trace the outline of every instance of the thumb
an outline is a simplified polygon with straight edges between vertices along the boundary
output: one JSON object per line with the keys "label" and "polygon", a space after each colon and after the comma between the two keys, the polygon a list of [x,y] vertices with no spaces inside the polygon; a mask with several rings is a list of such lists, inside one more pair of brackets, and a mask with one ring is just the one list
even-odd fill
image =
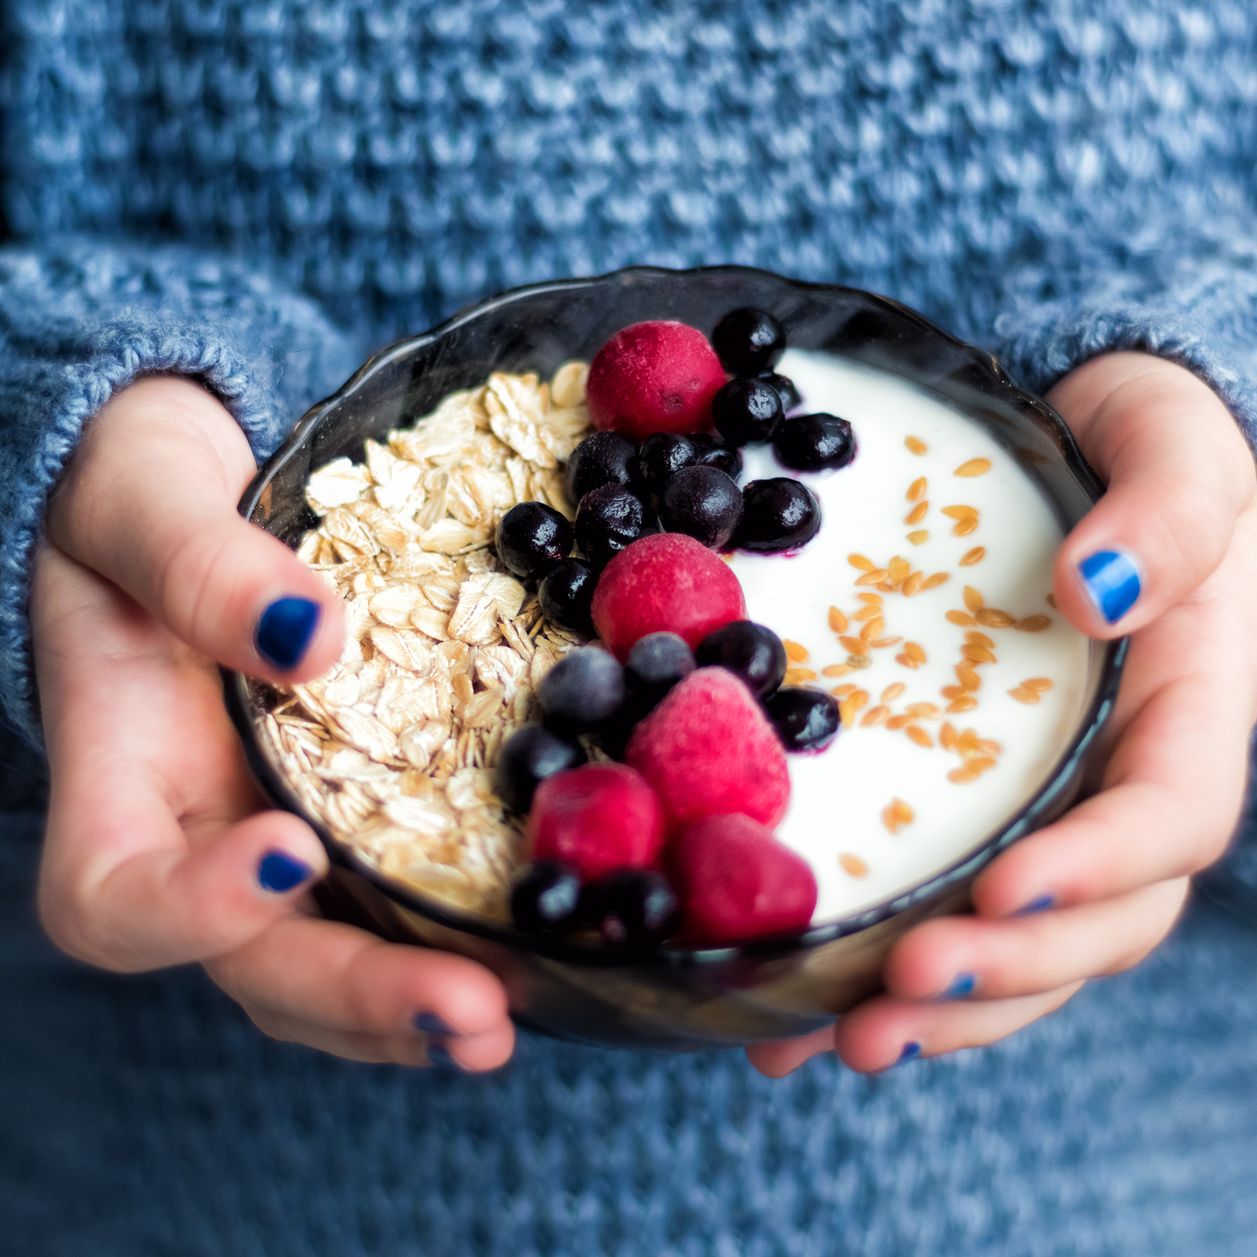
{"label": "thumb", "polygon": [[1054,593],[1060,610],[1081,630],[1097,638],[1112,638],[1140,629],[1191,594],[1219,564],[1229,544],[1238,516],[1254,496],[1253,459],[1234,419],[1216,394],[1188,370],[1145,354],[1122,353],[1095,359],[1067,377],[1048,396],[1078,438],[1085,456],[1109,486],[1103,497],[1062,543],[1054,573]]}
{"label": "thumb", "polygon": [[98,415],[76,455],[49,510],[49,534],[56,545],[124,591],[194,650],[220,663],[272,681],[296,682],[324,673],[340,654],[344,631],[343,608],[333,591],[282,542],[243,520],[236,511],[237,499],[256,468],[240,427],[214,397],[192,381],[156,376],[119,392]]}

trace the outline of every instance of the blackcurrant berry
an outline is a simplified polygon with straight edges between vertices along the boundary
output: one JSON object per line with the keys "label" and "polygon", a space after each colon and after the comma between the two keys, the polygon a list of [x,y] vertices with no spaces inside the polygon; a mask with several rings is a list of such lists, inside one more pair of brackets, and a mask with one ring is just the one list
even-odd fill
{"label": "blackcurrant berry", "polygon": [[770,440],[783,415],[781,400],[776,390],[769,384],[757,379],[733,379],[718,391],[712,402],[712,417],[715,426],[725,441],[734,446]]}
{"label": "blackcurrant berry", "polygon": [[682,434],[660,432],[652,434],[643,443],[634,464],[637,482],[650,493],[659,494],[663,493],[672,476],[682,468],[698,461],[698,451],[692,439]]}
{"label": "blackcurrant berry", "polygon": [[594,567],[601,568],[617,553],[643,534],[645,523],[645,508],[640,498],[625,486],[608,484],[587,494],[580,500],[575,521],[576,541]]}
{"label": "blackcurrant berry", "polygon": [[718,666],[728,669],[741,678],[757,697],[763,698],[781,686],[787,667],[787,656],[781,639],[766,626],[750,621],[735,621],[715,630],[700,643],[695,655],[699,666]]}
{"label": "blackcurrant berry", "polygon": [[786,751],[820,751],[831,742],[839,731],[839,704],[834,697],[821,691],[798,687],[782,687],[764,701],[764,706]]}
{"label": "blackcurrant berry", "polygon": [[502,748],[495,775],[495,789],[508,808],[525,814],[528,810],[537,786],[547,778],[585,762],[586,755],[579,745],[537,724],[526,724],[511,735]]}
{"label": "blackcurrant berry", "polygon": [[538,598],[541,609],[546,618],[562,629],[592,637],[595,633],[591,617],[591,606],[596,578],[590,566],[581,560],[569,558],[557,564],[541,581],[538,590]]}
{"label": "blackcurrant berry", "polygon": [[619,946],[644,947],[658,944],[675,932],[680,924],[679,901],[667,878],[658,871],[643,869],[621,869],[608,874],[587,888],[581,915],[596,926],[606,943]]}
{"label": "blackcurrant berry", "polygon": [[542,678],[536,689],[536,696],[547,726],[560,734],[569,735],[595,730],[614,715],[623,703],[626,691],[623,669],[614,657],[598,647],[585,647],[572,652],[560,659]]}
{"label": "blackcurrant berry", "polygon": [[625,663],[625,679],[632,700],[636,699],[643,715],[657,705],[667,693],[696,667],[695,655],[686,642],[676,634],[661,631],[648,634],[638,640],[630,650]]}
{"label": "blackcurrant berry", "polygon": [[569,500],[576,505],[589,492],[608,484],[629,484],[631,477],[631,465],[638,449],[631,440],[616,432],[600,431],[589,436],[574,450],[569,459],[565,475],[565,485]]}
{"label": "blackcurrant berry", "polygon": [[743,513],[733,540],[736,547],[757,552],[772,553],[800,548],[815,536],[821,526],[821,511],[819,501],[809,488],[792,478],[778,477],[749,482],[743,489]]}
{"label": "blackcurrant berry", "polygon": [[774,452],[779,462],[790,469],[809,471],[840,468],[851,462],[856,452],[856,443],[851,425],[845,420],[828,413],[818,413],[786,419],[776,429],[773,439]]}
{"label": "blackcurrant berry", "polygon": [[660,520],[665,530],[683,533],[693,537],[709,548],[723,548],[733,534],[742,511],[742,493],[735,481],[716,467],[698,465],[684,468],[673,476],[664,492],[660,505]]}
{"label": "blackcurrant berry", "polygon": [[786,347],[785,331],[780,322],[767,311],[751,307],[743,307],[731,311],[721,318],[714,328],[711,340],[722,365],[734,375],[756,375],[773,370]]}
{"label": "blackcurrant berry", "polygon": [[775,372],[764,373],[760,378],[774,387],[780,398],[783,410],[787,414],[801,404],[803,398],[793,380]]}
{"label": "blackcurrant berry", "polygon": [[698,451],[698,462],[704,465],[713,466],[724,472],[736,481],[742,473],[743,462],[740,450],[708,434],[695,434],[690,438]]}
{"label": "blackcurrant berry", "polygon": [[500,520],[496,534],[496,548],[499,559],[506,569],[521,579],[535,579],[544,575],[557,563],[569,554],[573,541],[573,527],[562,514],[542,502],[530,501],[514,505]]}
{"label": "blackcurrant berry", "polygon": [[523,866],[514,879],[510,897],[511,919],[517,927],[531,933],[556,933],[569,931],[584,921],[581,878],[573,868],[558,860],[541,860]]}

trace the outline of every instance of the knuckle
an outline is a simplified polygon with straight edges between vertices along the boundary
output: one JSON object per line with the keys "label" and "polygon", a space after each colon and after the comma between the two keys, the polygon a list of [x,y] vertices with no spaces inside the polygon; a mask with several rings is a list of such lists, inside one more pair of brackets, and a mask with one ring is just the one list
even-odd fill
{"label": "knuckle", "polygon": [[37,902],[39,920],[46,935],[60,951],[78,961],[106,971],[122,973],[135,971],[136,966],[126,960],[119,946],[119,942],[82,890],[72,887],[55,889],[45,885],[40,891]]}
{"label": "knuckle", "polygon": [[186,632],[200,623],[206,607],[211,605],[220,572],[231,569],[224,564],[233,539],[229,529],[217,529],[206,531],[194,529],[178,538],[170,547],[159,566],[160,571],[157,600],[170,625],[178,631]]}

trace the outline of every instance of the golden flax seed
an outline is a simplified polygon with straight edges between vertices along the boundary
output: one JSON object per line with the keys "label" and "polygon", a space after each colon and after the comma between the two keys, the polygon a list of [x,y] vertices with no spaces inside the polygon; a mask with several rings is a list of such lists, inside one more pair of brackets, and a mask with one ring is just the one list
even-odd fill
{"label": "golden flax seed", "polygon": [[927,491],[927,478],[923,476],[914,480],[910,485],[905,496],[909,502],[918,502],[923,499]]}
{"label": "golden flax seed", "polygon": [[927,541],[929,536],[928,530],[922,529],[911,531],[905,535],[911,545],[920,545]]}
{"label": "golden flax seed", "polygon": [[927,656],[924,648],[918,643],[914,641],[910,641],[905,644],[903,653],[922,664],[926,662]]}
{"label": "golden flax seed", "polygon": [[788,661],[797,663],[806,662],[809,658],[809,651],[802,644],[790,639],[783,639],[783,644]]}
{"label": "golden flax seed", "polygon": [[992,650],[996,649],[994,640],[984,633],[975,629],[965,634],[965,641],[968,643],[982,645]]}
{"label": "golden flax seed", "polygon": [[1045,692],[1053,687],[1053,681],[1047,678],[1039,677],[1025,679],[1021,684],[1026,688],[1040,692]]}
{"label": "golden flax seed", "polygon": [[864,555],[857,553],[852,553],[848,555],[848,563],[853,567],[863,572],[868,572],[874,570],[876,565]]}
{"label": "golden flax seed", "polygon": [[922,587],[922,591],[928,591],[947,583],[950,578],[950,574],[946,572],[938,572],[927,577],[924,581]]}
{"label": "golden flax seed", "polygon": [[883,569],[872,569],[864,572],[854,583],[858,586],[878,585],[887,579],[888,572]]}
{"label": "golden flax seed", "polygon": [[914,571],[904,581],[902,589],[903,594],[908,597],[913,597],[921,590],[924,579],[923,573],[919,571]]}
{"label": "golden flax seed", "polygon": [[859,634],[860,638],[868,644],[875,639],[880,639],[885,628],[885,622],[883,616],[877,615],[863,624]]}
{"label": "golden flax seed", "polygon": [[837,634],[845,632],[848,626],[848,621],[846,616],[837,606],[830,606],[828,614],[828,623],[831,630]]}
{"label": "golden flax seed", "polygon": [[886,686],[880,696],[882,701],[887,703],[892,702],[901,696],[905,691],[906,687],[903,682],[895,682]]}
{"label": "golden flax seed", "polygon": [[928,501],[922,500],[915,505],[905,517],[904,522],[911,526],[918,524],[923,520],[928,512],[929,505]]}
{"label": "golden flax seed", "polygon": [[962,784],[976,780],[980,774],[980,770],[975,772],[968,764],[962,766],[952,770],[947,775],[948,780],[954,783]]}
{"label": "golden flax seed", "polygon": [[888,729],[897,730],[902,729],[913,723],[916,718],[906,714],[899,714],[888,719],[886,723]]}
{"label": "golden flax seed", "polygon": [[957,522],[952,529],[952,535],[959,537],[963,537],[971,535],[979,527],[979,520],[976,515]]}
{"label": "golden flax seed", "polygon": [[959,559],[959,566],[972,566],[982,561],[986,554],[986,548],[980,545],[974,547],[969,550]]}
{"label": "golden flax seed", "polygon": [[869,655],[856,655],[852,654],[848,656],[846,663],[853,669],[861,670],[872,666],[873,661]]}
{"label": "golden flax seed", "polygon": [[987,647],[976,643],[967,643],[962,650],[962,655],[967,661],[975,665],[993,663],[997,661],[995,653]]}
{"label": "golden flax seed", "polygon": [[910,724],[905,729],[905,733],[911,741],[920,746],[926,748],[932,748],[934,744],[933,740],[927,730],[918,725]]}
{"label": "golden flax seed", "polygon": [[948,506],[942,508],[942,514],[956,521],[979,517],[979,513],[977,509],[969,505],[957,504]]}
{"label": "golden flax seed", "polygon": [[928,447],[926,443],[915,436],[910,435],[905,438],[905,445],[912,454],[919,456],[923,455],[928,451]]}
{"label": "golden flax seed", "polygon": [[947,699],[953,699],[965,696],[969,692],[959,685],[949,685],[941,687],[940,694]]}
{"label": "golden flax seed", "polygon": [[840,866],[849,875],[856,878],[862,878],[868,875],[869,869],[867,863],[855,854],[844,852],[839,857]]}
{"label": "golden flax seed", "polygon": [[821,669],[821,675],[828,677],[841,676],[846,674],[849,670],[846,664],[830,664]]}
{"label": "golden flax seed", "polygon": [[831,695],[840,699],[846,697],[855,691],[857,687],[854,683],[846,683],[833,687],[830,691]]}
{"label": "golden flax seed", "polygon": [[1048,628],[1052,624],[1049,616],[1037,614],[1019,619],[1014,626],[1017,630],[1025,632],[1040,632]]}
{"label": "golden flax seed", "polygon": [[879,704],[866,711],[860,721],[861,726],[873,726],[882,723],[890,714],[889,708],[883,704]]}
{"label": "golden flax seed", "polygon": [[911,566],[907,559],[902,556],[896,555],[891,558],[887,566],[887,575],[896,587],[902,585],[912,571]]}
{"label": "golden flax seed", "polygon": [[904,708],[907,714],[920,718],[935,718],[941,713],[938,705],[931,702],[922,701],[909,704]]}
{"label": "golden flax seed", "polygon": [[959,477],[966,478],[981,476],[990,470],[991,466],[990,460],[984,457],[976,457],[966,461],[956,468],[954,474]]}
{"label": "golden flax seed", "polygon": [[969,695],[957,698],[950,701],[946,708],[946,712],[956,714],[973,710],[978,704],[977,699]]}
{"label": "golden flax seed", "polygon": [[857,594],[857,600],[864,604],[881,606],[883,602],[883,597],[880,593],[865,591]]}
{"label": "golden flax seed", "polygon": [[818,680],[818,675],[815,670],[803,667],[787,668],[784,680],[786,685],[797,685]]}
{"label": "golden flax seed", "polygon": [[1023,686],[1018,686],[1009,690],[1008,694],[1017,701],[1026,704],[1036,704],[1040,702],[1040,695],[1036,690],[1027,689]]}
{"label": "golden flax seed", "polygon": [[981,593],[973,587],[966,585],[963,591],[963,596],[965,605],[968,611],[976,614],[984,605],[984,599]]}
{"label": "golden flax seed", "polygon": [[1015,618],[1005,611],[993,608],[983,607],[976,612],[976,619],[981,626],[1001,628],[1010,627],[1015,623]]}
{"label": "golden flax seed", "polygon": [[895,645],[904,639],[900,636],[884,636],[869,641],[870,648],[880,649]]}
{"label": "golden flax seed", "polygon": [[879,602],[865,604],[861,608],[852,618],[856,621],[862,623],[882,615],[882,607],[879,595]]}
{"label": "golden flax seed", "polygon": [[974,691],[980,688],[981,681],[972,664],[965,662],[955,666],[954,672],[962,687],[967,691]]}
{"label": "golden flax seed", "polygon": [[955,749],[957,745],[957,736],[954,726],[948,721],[944,721],[940,727],[939,734],[939,744],[944,749],[950,751]]}
{"label": "golden flax seed", "polygon": [[966,612],[955,610],[949,610],[944,617],[950,622],[962,626],[970,626],[975,624],[976,622],[972,616]]}
{"label": "golden flax seed", "polygon": [[868,654],[868,645],[860,638],[855,636],[843,635],[838,639],[842,645],[850,654],[859,656]]}

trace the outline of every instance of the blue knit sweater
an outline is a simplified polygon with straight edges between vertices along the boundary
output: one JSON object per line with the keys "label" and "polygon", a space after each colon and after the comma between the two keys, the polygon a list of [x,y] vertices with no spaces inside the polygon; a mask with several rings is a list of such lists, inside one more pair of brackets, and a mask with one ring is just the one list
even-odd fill
{"label": "blue knit sweater", "polygon": [[227,402],[262,458],[308,404],[335,386],[370,348],[505,285],[640,262],[682,265],[729,260],[887,291],[1002,355],[1013,374],[1039,390],[1096,352],[1132,346],[1161,353],[1200,372],[1252,434],[1257,428],[1257,25],[1249,0],[903,0],[899,3],[502,0],[10,0],[0,20],[0,602],[0,702],[12,732],[0,751],[0,1229],[22,1257],[250,1254],[698,1255],[752,1257],[1257,1255],[1257,1000],[1257,847],[1237,849],[1173,940],[1135,973],[1089,988],[1063,1011],[1000,1047],[863,1080],[821,1060],[782,1084],[755,1077],[737,1053],[664,1059],[527,1041],[503,1075],[476,1080],[352,1066],[264,1040],[195,972],[122,980],[89,973],[54,955],[38,936],[30,908],[41,792],[26,613],[28,573],[46,499],[83,428],[113,391],[143,372],[196,375]]}

